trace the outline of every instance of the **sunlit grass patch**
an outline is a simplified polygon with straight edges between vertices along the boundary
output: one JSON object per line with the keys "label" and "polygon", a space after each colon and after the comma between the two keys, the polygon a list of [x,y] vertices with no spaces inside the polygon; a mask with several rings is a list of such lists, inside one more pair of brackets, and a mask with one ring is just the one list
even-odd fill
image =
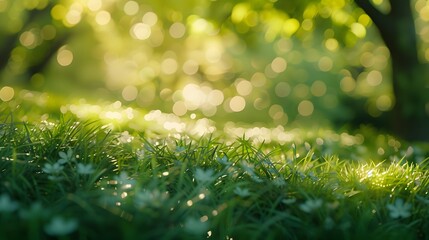
{"label": "sunlit grass patch", "polygon": [[[28,124],[6,121],[0,125],[0,228],[2,233],[15,238],[44,239],[50,236],[66,236],[76,238],[136,239],[140,238],[175,239],[203,238],[222,239],[278,239],[327,238],[333,234],[341,238],[357,239],[366,236],[413,239],[428,237],[429,184],[427,160],[415,161],[407,145],[400,146],[395,142],[392,156],[378,160],[364,159],[366,153],[359,147],[365,147],[367,152],[378,147],[350,143],[347,150],[340,138],[349,136],[326,132],[319,134],[299,136],[298,131],[294,132],[296,143],[272,141],[268,143],[259,142],[245,136],[233,139],[219,131],[210,135],[199,136],[183,134],[157,135],[129,129],[116,130],[97,122],[81,122],[64,117],[58,121]],[[343,158],[356,152],[360,150],[359,157]],[[424,152],[419,152],[418,157],[424,156]],[[387,152],[389,139],[385,147]]]}

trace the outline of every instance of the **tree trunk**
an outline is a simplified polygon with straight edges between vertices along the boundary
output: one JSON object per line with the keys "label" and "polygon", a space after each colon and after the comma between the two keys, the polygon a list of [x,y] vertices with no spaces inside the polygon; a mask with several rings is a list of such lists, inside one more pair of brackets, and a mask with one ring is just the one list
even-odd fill
{"label": "tree trunk", "polygon": [[391,10],[388,14],[384,14],[379,11],[367,0],[356,0],[357,5],[361,7],[372,19],[379,31],[382,38],[390,52],[392,72],[392,81],[395,98],[395,104],[393,109],[392,122],[393,131],[400,136],[409,140],[429,140],[429,100],[428,75],[425,66],[419,62],[418,56],[417,39],[413,14],[411,6],[410,0],[390,0]]}

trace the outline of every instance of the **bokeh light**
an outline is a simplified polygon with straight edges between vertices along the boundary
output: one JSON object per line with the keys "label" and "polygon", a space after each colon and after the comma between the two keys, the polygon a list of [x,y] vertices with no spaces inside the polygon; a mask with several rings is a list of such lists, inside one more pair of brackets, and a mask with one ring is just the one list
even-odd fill
{"label": "bokeh light", "polygon": [[98,12],[96,15],[95,22],[96,20],[97,24],[101,25],[105,25],[109,23],[111,19],[111,16],[109,12],[103,10],[103,11]]}
{"label": "bokeh light", "polygon": [[186,29],[185,25],[179,22],[175,22],[177,23],[174,23],[170,26],[169,31],[170,35],[174,38],[181,38],[185,35]]}
{"label": "bokeh light", "polygon": [[305,117],[308,116],[312,115],[314,110],[314,106],[312,102],[308,100],[304,100],[300,102],[298,106],[298,110],[299,114]]}
{"label": "bokeh light", "polygon": [[132,86],[127,86],[123,89],[122,94],[123,99],[126,101],[133,101],[137,98],[138,94],[138,89],[134,86],[130,85]]}
{"label": "bokeh light", "polygon": [[238,112],[242,111],[245,107],[246,106],[246,102],[244,98],[240,96],[234,96],[229,102],[229,109],[234,112]]}
{"label": "bokeh light", "polygon": [[57,60],[58,64],[64,67],[69,65],[72,64],[74,56],[72,51],[68,50],[66,46],[65,46],[61,48],[60,49],[57,54]]}
{"label": "bokeh light", "polygon": [[156,13],[152,12],[147,12],[147,14],[146,12],[142,18],[142,22],[150,26],[154,26],[158,21],[158,17]]}
{"label": "bokeh light", "polygon": [[139,11],[139,4],[135,1],[127,1],[124,6],[123,9],[125,13],[126,14],[130,16],[136,15]]}
{"label": "bokeh light", "polygon": [[139,40],[144,40],[148,39],[151,35],[152,32],[151,29],[150,25],[143,23],[140,22],[140,23],[135,24],[132,28],[130,34],[131,32],[131,36]]}
{"label": "bokeh light", "polygon": [[244,79],[237,79],[236,83],[236,87],[237,93],[241,95],[242,96],[246,96],[250,94],[251,94],[253,88],[252,84],[248,81]]}
{"label": "bokeh light", "polygon": [[275,87],[275,92],[278,97],[282,97],[283,98],[289,96],[290,92],[291,94],[291,89],[290,85],[286,82],[279,82]]}
{"label": "bokeh light", "polygon": [[94,12],[99,11],[102,7],[102,1],[100,0],[89,0],[87,3],[87,5],[88,9],[89,9]]}
{"label": "bokeh light", "polygon": [[276,73],[281,73],[285,71],[287,67],[287,63],[286,60],[280,57],[276,57],[272,62],[271,65],[271,69]]}
{"label": "bokeh light", "polygon": [[[302,12],[296,15],[278,8],[270,2],[263,5],[232,2],[220,8],[210,8],[220,3],[214,1],[203,4],[186,0],[182,3],[128,0],[108,1],[97,0],[77,1],[60,0],[54,3],[44,21],[38,20],[33,24],[27,24],[24,20],[33,10],[24,8],[15,15],[23,18],[9,16],[10,24],[4,26],[6,34],[16,33],[18,37],[2,76],[6,80],[5,85],[14,87],[13,82],[23,83],[41,91],[50,91],[60,96],[76,95],[76,98],[91,98],[97,101],[120,101],[123,107],[136,107],[145,112],[159,110],[181,117],[195,119],[205,116],[220,123],[225,119],[242,122],[292,125],[297,121],[313,117],[331,119],[346,119],[354,114],[341,114],[341,109],[350,107],[343,99],[363,99],[364,103],[360,106],[369,114],[377,117],[393,108],[395,104],[390,78],[389,49],[384,46],[369,16],[359,9],[352,7],[345,1],[323,1],[317,4],[302,4]],[[415,0],[417,34],[421,40],[420,58],[429,61],[429,29],[424,23],[428,22],[427,0]],[[0,5],[0,11],[11,11],[11,1],[3,1],[9,4]],[[372,1],[378,8],[386,10],[386,1]],[[36,61],[50,54],[54,56],[43,64]],[[110,118],[120,117],[111,110]]]}
{"label": "bokeh light", "polygon": [[5,86],[0,89],[0,98],[3,102],[7,102],[13,99],[15,93],[13,88],[8,86]]}

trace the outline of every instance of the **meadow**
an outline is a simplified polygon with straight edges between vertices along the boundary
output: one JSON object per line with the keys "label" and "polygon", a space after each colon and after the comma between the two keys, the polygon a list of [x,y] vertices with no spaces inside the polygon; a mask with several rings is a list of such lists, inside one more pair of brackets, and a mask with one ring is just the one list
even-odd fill
{"label": "meadow", "polygon": [[[153,123],[143,130],[127,130],[97,121],[81,120],[70,114],[61,115],[57,118],[30,122],[17,121],[13,114],[4,112],[0,132],[0,234],[1,239],[272,239],[427,239],[429,235],[429,177],[426,144],[410,144],[370,128],[364,128],[355,133],[321,130],[252,128],[235,130],[217,129],[209,133],[162,131]],[[195,123],[182,121],[190,129],[196,129]],[[163,113],[158,113],[156,121],[161,125]],[[233,136],[234,131],[243,136]]]}
{"label": "meadow", "polygon": [[146,0],[0,0],[0,239],[59,240],[124,239],[239,239],[429,239],[429,91],[427,80],[429,76],[429,0],[370,0],[242,1]]}

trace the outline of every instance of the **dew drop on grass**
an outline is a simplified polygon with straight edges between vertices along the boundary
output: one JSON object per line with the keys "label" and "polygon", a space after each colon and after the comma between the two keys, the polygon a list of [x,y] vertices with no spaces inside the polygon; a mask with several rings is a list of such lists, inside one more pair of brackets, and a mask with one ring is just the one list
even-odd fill
{"label": "dew drop on grass", "polygon": [[205,215],[201,217],[200,220],[201,222],[205,222],[208,221],[208,217],[209,216]]}

